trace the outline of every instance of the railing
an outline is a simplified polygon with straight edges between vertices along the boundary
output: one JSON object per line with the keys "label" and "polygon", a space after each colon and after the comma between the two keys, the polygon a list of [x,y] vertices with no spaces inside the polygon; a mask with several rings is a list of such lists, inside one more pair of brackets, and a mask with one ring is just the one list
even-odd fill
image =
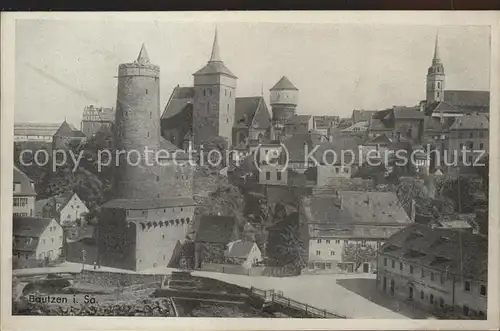
{"label": "railing", "polygon": [[325,309],[320,309],[300,302],[276,293],[272,290],[268,291],[256,288],[251,286],[251,293],[262,298],[267,301],[297,310],[304,312],[306,315],[321,318],[341,318],[345,320],[346,316],[336,314]]}

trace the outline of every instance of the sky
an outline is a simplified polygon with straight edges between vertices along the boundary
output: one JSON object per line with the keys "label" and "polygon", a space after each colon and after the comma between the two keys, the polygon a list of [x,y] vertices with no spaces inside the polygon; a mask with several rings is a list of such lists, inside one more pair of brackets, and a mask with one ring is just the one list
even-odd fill
{"label": "sky", "polygon": [[175,85],[193,86],[193,73],[205,65],[210,56],[216,24],[218,29],[220,53],[225,65],[238,77],[236,97],[263,95],[269,105],[269,89],[283,76],[287,76],[299,90],[299,103],[296,112],[301,114],[350,116],[353,109],[383,109],[397,105],[413,106],[425,98],[425,82],[427,70],[433,57],[435,38],[438,32],[440,52],[446,75],[445,89],[489,90],[490,54],[490,29],[486,26],[439,26],[324,24],[244,23],[225,22],[221,23],[109,21],[43,20],[26,19],[16,21],[15,96],[15,122],[60,122],[65,119],[79,128],[84,106],[89,105],[115,107],[118,64],[135,61],[139,52],[141,44],[145,43],[151,62],[160,66],[160,94],[161,114]]}

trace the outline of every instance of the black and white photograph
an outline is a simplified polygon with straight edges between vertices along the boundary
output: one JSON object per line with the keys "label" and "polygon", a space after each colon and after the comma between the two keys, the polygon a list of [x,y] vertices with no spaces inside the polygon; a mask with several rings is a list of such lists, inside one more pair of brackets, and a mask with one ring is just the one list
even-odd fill
{"label": "black and white photograph", "polygon": [[[458,321],[457,325],[487,327],[486,321],[498,321],[498,287],[496,262],[489,237],[498,235],[498,167],[498,96],[498,39],[498,16],[485,14],[483,24],[448,23],[443,19],[393,23],[330,21],[270,21],[249,13],[240,21],[224,14],[198,13],[186,21],[167,13],[130,20],[96,14],[73,18],[59,15],[10,18],[9,56],[2,54],[2,70],[11,56],[9,81],[2,76],[2,90],[8,88],[9,107],[2,103],[2,220],[2,266],[2,289],[13,289],[6,314],[13,318],[50,316],[117,317],[143,325],[153,319],[167,324],[171,317],[261,318],[285,320],[308,319],[312,323],[344,323],[348,320],[422,320],[430,326],[439,320]],[[87,328],[105,328],[96,322]]]}

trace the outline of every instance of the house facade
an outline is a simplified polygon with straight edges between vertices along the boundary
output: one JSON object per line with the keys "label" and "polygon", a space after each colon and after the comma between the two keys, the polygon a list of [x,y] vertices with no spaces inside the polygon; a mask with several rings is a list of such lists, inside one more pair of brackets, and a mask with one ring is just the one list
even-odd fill
{"label": "house facade", "polygon": [[433,228],[417,224],[413,224],[392,236],[379,250],[377,262],[377,286],[382,293],[399,300],[410,302],[437,315],[448,318],[479,319],[486,319],[487,311],[487,259],[488,245],[486,237],[459,230],[441,229]]}
{"label": "house facade", "polygon": [[28,176],[15,166],[14,165],[13,180],[13,216],[35,216],[35,204],[36,194],[34,181],[31,180]]}
{"label": "house facade", "polygon": [[39,200],[36,203],[36,215],[40,217],[49,217],[54,218],[63,226],[73,226],[80,222],[80,224],[83,223],[84,216],[90,211],[85,204],[75,192],[67,192],[67,193],[45,199]]}
{"label": "house facade", "polygon": [[309,254],[308,269],[325,270],[343,269],[349,272],[357,271],[370,272],[376,267],[376,250],[392,235],[403,228],[413,223],[413,219],[407,215],[395,194],[390,192],[339,191],[335,194],[319,194],[303,198],[300,205],[300,218],[308,224],[309,234]]}
{"label": "house facade", "polygon": [[86,137],[90,140],[94,137],[96,133],[102,129],[111,127],[114,121],[114,108],[97,107],[90,105],[84,108],[83,116],[81,123],[81,130]]}
{"label": "house facade", "polygon": [[24,216],[14,216],[13,221],[13,264],[14,268],[32,268],[45,265],[57,259],[62,255],[63,243],[63,229],[55,219]]}
{"label": "house facade", "polygon": [[256,264],[262,261],[262,254],[260,250],[255,242],[251,242],[240,240],[236,240],[238,241],[231,242],[227,245],[227,249],[225,253],[226,262],[229,263],[229,262],[243,266],[245,268],[250,268]]}

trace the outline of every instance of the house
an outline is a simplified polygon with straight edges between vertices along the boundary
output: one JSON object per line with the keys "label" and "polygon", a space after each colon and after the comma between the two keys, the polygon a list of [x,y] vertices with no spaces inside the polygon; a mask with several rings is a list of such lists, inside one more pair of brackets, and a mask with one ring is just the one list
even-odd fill
{"label": "house", "polygon": [[342,135],[349,136],[355,136],[364,137],[368,129],[369,125],[369,121],[360,121],[346,128],[340,130],[340,134]]}
{"label": "house", "polygon": [[455,120],[449,130],[449,137],[447,145],[448,152],[447,157],[444,161],[446,165],[463,166],[461,165],[469,166],[473,164],[476,160],[482,156],[481,151],[488,152],[489,150],[489,117],[487,114],[479,113],[474,113],[470,114],[467,114]]}
{"label": "house", "polygon": [[87,138],[84,133],[80,130],[76,129],[72,124],[70,124],[65,120],[59,127],[55,133],[53,137],[52,145],[52,149],[55,150],[59,149],[64,150],[71,148],[74,146],[80,146],[84,145],[87,140]]}
{"label": "house", "polygon": [[386,134],[391,139],[392,139],[399,135],[410,139],[414,141],[420,142],[422,138],[424,129],[424,113],[420,111],[419,107],[394,106],[393,108],[376,112],[371,117],[368,130],[368,137],[371,139],[382,134]]}
{"label": "house", "polygon": [[355,124],[359,122],[369,122],[373,114],[377,112],[377,110],[353,110],[351,120],[351,125]]}
{"label": "house", "polygon": [[14,216],[13,221],[13,268],[31,268],[45,265],[59,258],[62,254],[63,242],[63,229],[55,219],[24,216]]}
{"label": "house", "polygon": [[413,219],[407,215],[394,192],[339,191],[335,194],[318,194],[302,198],[299,209],[301,222],[308,224],[309,238],[309,248],[308,265],[309,269],[326,270],[340,268],[350,272],[357,271],[369,272],[374,268],[376,261],[376,249],[382,245],[390,236],[407,226],[413,223]]}
{"label": "house", "polygon": [[35,201],[36,197],[35,186],[34,182],[28,176],[15,166],[14,165],[13,178],[13,216],[34,216],[35,212]]}
{"label": "house", "polygon": [[238,239],[239,234],[235,218],[229,216],[207,215],[202,215],[196,219],[196,223],[194,226],[194,241],[195,245],[194,250],[194,254],[195,268],[201,268],[203,262],[224,263],[224,251],[226,251],[228,244]]}
{"label": "house", "polygon": [[285,128],[284,133],[285,135],[302,134],[306,134],[310,132],[310,131],[314,129],[314,117],[311,115],[298,115],[296,114],[288,119],[285,123]]}
{"label": "house", "polygon": [[325,136],[329,136],[332,129],[337,128],[340,121],[340,120],[339,116],[330,116],[324,115],[326,116],[313,116],[313,126],[315,130]]}
{"label": "house", "polygon": [[52,143],[53,137],[56,132],[60,126],[60,123],[38,123],[14,123],[14,142],[37,142]]}
{"label": "house", "polygon": [[256,243],[247,241],[237,240],[228,244],[228,247],[225,253],[226,262],[231,262],[242,266],[246,268],[250,268],[251,267],[262,260],[262,254]]}
{"label": "house", "polygon": [[56,219],[62,226],[73,226],[82,221],[85,215],[89,210],[85,204],[75,192],[68,192],[63,194],[45,199],[39,200],[36,203],[36,215],[39,217],[48,217]]}
{"label": "house", "polygon": [[488,241],[486,236],[448,229],[439,229],[417,224],[413,224],[395,234],[379,249],[377,263],[377,286],[384,295],[403,301],[409,301],[423,309],[429,310],[436,315],[454,319],[460,318],[471,319],[486,319],[487,307]]}
{"label": "house", "polygon": [[81,130],[84,134],[89,140],[93,138],[98,131],[105,128],[110,128],[114,122],[115,116],[115,112],[113,108],[96,107],[91,105],[84,108],[83,117],[81,123]]}

